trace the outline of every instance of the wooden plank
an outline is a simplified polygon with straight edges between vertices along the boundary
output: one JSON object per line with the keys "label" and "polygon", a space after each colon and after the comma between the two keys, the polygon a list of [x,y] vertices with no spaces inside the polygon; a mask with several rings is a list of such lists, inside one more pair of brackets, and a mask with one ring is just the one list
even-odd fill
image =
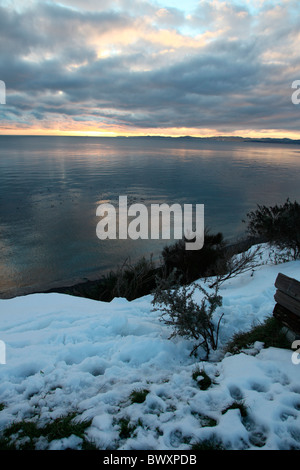
{"label": "wooden plank", "polygon": [[300,318],[299,316],[292,313],[287,309],[278,304],[276,304],[273,311],[273,316],[277,319],[285,326],[286,326],[290,329],[295,333],[300,334]]}
{"label": "wooden plank", "polygon": [[293,313],[299,316],[300,316],[300,302],[289,296],[279,290],[277,290],[274,297],[275,301],[282,306],[289,310]]}
{"label": "wooden plank", "polygon": [[273,315],[276,318],[285,326],[290,330],[291,330],[295,333],[300,335],[300,282],[294,279],[279,273],[277,277],[275,282],[275,286],[277,290],[274,296],[274,298],[277,303],[274,308]]}
{"label": "wooden plank", "polygon": [[276,279],[275,283],[275,287],[279,290],[281,291],[300,302],[300,282],[294,279],[284,275],[281,273],[279,273]]}

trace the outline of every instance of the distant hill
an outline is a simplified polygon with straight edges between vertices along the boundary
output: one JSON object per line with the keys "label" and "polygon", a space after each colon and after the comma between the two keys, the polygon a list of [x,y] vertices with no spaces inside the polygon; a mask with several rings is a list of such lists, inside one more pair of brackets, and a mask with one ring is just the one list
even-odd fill
{"label": "distant hill", "polygon": [[249,142],[272,143],[297,144],[300,144],[300,139],[278,138],[253,138],[237,136],[228,136],[206,137],[197,137],[185,136],[183,137],[176,137],[179,139],[192,139],[210,141],[222,141]]}
{"label": "distant hill", "polygon": [[234,142],[248,142],[289,144],[293,144],[300,145],[300,139],[280,138],[254,138],[238,136],[218,136],[208,137],[184,136],[155,136],[151,135],[139,136],[88,136],[69,135],[67,136],[57,135],[6,135],[2,134],[0,138],[4,137],[6,138],[8,137],[12,139],[15,138],[25,138],[23,137],[31,138],[35,137],[42,138],[58,137],[73,138],[84,138],[91,137],[89,138],[108,139],[132,139],[139,140],[137,139],[168,140],[176,140],[203,141]]}
{"label": "distant hill", "polygon": [[[254,138],[238,136],[222,136],[206,137],[184,136],[173,137],[169,136],[153,136],[149,135],[147,136],[129,136],[124,138],[128,139],[146,139],[144,138],[155,139],[189,140],[202,141],[206,141],[243,142],[251,142],[268,143],[291,144],[295,144],[300,145],[300,139],[278,138]],[[123,139],[125,136],[118,136],[113,138],[119,138]]]}

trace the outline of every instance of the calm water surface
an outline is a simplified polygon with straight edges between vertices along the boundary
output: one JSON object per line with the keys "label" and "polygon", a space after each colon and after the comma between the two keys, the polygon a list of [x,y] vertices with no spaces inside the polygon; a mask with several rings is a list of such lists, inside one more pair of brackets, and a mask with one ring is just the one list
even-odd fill
{"label": "calm water surface", "polygon": [[92,279],[122,263],[127,257],[133,261],[143,255],[148,256],[152,253],[156,259],[167,241],[99,240],[96,235],[96,226],[99,220],[96,216],[96,208],[102,202],[110,202],[117,207],[119,195],[128,195],[128,204],[139,201],[148,206],[156,202],[205,204],[205,223],[213,232],[222,231],[227,239],[244,235],[245,226],[242,222],[249,210],[255,209],[257,204],[271,205],[284,202],[288,196],[292,200],[300,200],[300,145],[244,143],[197,141],[193,139],[154,139],[59,137],[0,137],[0,297],[7,297],[45,289],[61,284],[70,284],[87,278]]}

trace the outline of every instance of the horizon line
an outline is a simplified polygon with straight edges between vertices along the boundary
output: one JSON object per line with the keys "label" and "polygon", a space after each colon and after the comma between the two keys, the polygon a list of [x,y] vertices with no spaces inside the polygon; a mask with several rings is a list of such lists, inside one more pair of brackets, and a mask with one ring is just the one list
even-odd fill
{"label": "horizon line", "polygon": [[287,141],[296,142],[300,141],[300,135],[299,138],[283,137],[252,137],[240,135],[219,135],[207,136],[183,135],[160,135],[156,134],[134,135],[124,135],[120,134],[114,135],[97,135],[85,134],[87,135],[79,134],[1,134],[0,132],[0,137],[74,137],[107,138],[157,138],[180,139],[199,139],[197,140],[206,139],[214,140],[221,139],[226,139],[224,140],[232,139],[236,140],[240,139],[247,140],[258,140],[263,141],[267,140],[278,141]]}

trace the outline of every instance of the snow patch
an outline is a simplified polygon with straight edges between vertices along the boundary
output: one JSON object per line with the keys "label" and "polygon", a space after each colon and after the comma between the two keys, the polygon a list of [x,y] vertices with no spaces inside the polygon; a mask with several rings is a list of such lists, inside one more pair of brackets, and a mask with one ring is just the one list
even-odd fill
{"label": "snow patch", "polygon": [[[220,440],[224,446],[235,449],[300,449],[300,368],[291,361],[291,351],[272,348],[265,349],[263,344],[258,342],[240,354],[223,357],[220,353],[222,347],[236,332],[245,331],[272,315],[275,289],[274,283],[279,271],[299,280],[300,261],[291,261],[280,265],[269,263],[265,246],[263,264],[254,270],[224,282],[219,292],[223,299],[223,305],[215,312],[216,320],[224,313],[220,329],[220,351],[205,362],[189,356],[193,346],[190,341],[180,338],[168,339],[172,330],[159,321],[158,314],[152,310],[151,295],[129,302],[119,297],[107,303],[60,294],[36,294],[0,301],[0,339],[6,343],[6,364],[0,364],[0,430],[19,420],[26,419],[45,422],[75,411],[80,419],[91,419],[91,425],[86,431],[86,437],[102,449],[133,449],[180,450],[189,449],[195,443],[214,437]],[[47,444],[43,438],[39,440],[36,447],[55,449],[81,449],[82,439],[73,435]],[[203,368],[213,381],[208,390],[201,390],[197,381],[192,378],[196,367]],[[142,403],[134,403],[130,397],[133,390],[148,390]],[[127,422],[127,433],[120,434],[121,425]]]}

